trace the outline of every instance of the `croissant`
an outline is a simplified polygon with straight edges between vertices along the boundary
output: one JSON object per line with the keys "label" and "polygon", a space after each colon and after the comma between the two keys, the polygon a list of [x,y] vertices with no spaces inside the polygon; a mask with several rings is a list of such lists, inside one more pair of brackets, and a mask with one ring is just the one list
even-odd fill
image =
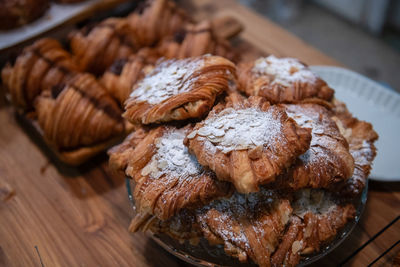
{"label": "croissant", "polygon": [[177,7],[174,2],[167,0],[146,0],[127,18],[130,26],[131,27],[141,46],[150,46],[155,44],[166,36],[172,35],[184,26],[183,25],[189,21],[189,19],[183,10]]}
{"label": "croissant", "polygon": [[196,217],[193,210],[183,209],[176,215],[166,220],[159,220],[156,216],[145,213],[137,213],[132,220],[129,227],[129,231],[132,232],[142,231],[143,232],[149,231],[155,234],[159,234],[161,233],[166,234],[173,238],[182,242],[188,241],[193,244],[197,244],[202,235],[200,228],[196,220]]}
{"label": "croissant", "polygon": [[109,157],[109,164],[110,170],[115,173],[122,172],[125,176],[125,171],[128,166],[131,156],[134,150],[139,143],[146,137],[149,132],[149,130],[142,127],[138,127],[131,132],[125,139],[123,142],[109,149],[108,153]]}
{"label": "croissant", "polygon": [[292,205],[293,207],[293,214],[287,227],[285,233],[281,236],[281,241],[271,258],[271,266],[297,266],[302,256],[305,256],[319,251],[323,245],[331,241],[346,224],[355,217],[355,207],[351,204],[336,204],[333,195],[322,190],[316,189],[306,189],[296,192]]}
{"label": "croissant", "polygon": [[162,61],[156,65],[153,71],[149,74],[134,87],[133,91],[128,99],[125,103],[125,112],[123,116],[133,123],[147,124],[189,119],[190,118],[200,118],[211,109],[217,96],[228,89],[228,82],[233,76],[235,68],[234,64],[228,60],[221,57],[205,55],[206,56],[177,60],[170,60]]}
{"label": "croissant", "polygon": [[280,235],[283,233],[292,213],[292,209],[288,200],[279,198],[271,191],[260,191],[256,193],[244,194],[234,193],[232,197],[228,199],[223,199],[214,201],[197,212],[197,219],[201,229],[206,239],[212,244],[224,244],[225,253],[237,258],[242,262],[246,262],[251,259],[260,266],[270,266],[270,258],[275,249],[278,245]]}
{"label": "croissant", "polygon": [[154,215],[161,220],[165,220],[177,214],[181,210],[187,208],[192,208],[202,204],[206,204],[216,198],[230,194],[230,184],[216,180],[212,172],[204,170],[193,157],[189,155],[186,148],[183,144],[183,140],[190,126],[180,129],[172,127],[161,126],[161,127],[151,130],[143,140],[137,144],[135,148],[129,152],[129,159],[126,170],[126,174],[135,180],[134,198],[138,213]]}
{"label": "croissant", "polygon": [[371,124],[367,122],[359,120],[351,115],[345,104],[337,100],[334,101],[335,106],[334,110],[335,112],[332,117],[336,122],[340,131],[349,144],[349,150],[354,159],[354,172],[351,178],[345,181],[340,185],[338,190],[341,194],[353,196],[355,195],[359,195],[363,190],[367,181],[368,176],[371,170],[372,163],[376,155],[376,149],[374,142],[378,139],[378,135],[374,130]]}
{"label": "croissant", "polygon": [[103,75],[100,82],[114,98],[118,100],[121,105],[122,106],[132,91],[134,85],[152,70],[155,59],[151,57],[151,52],[140,53],[133,55],[126,59],[120,59],[114,62],[108,70]]}
{"label": "croissant", "polygon": [[34,100],[42,91],[51,90],[52,87],[64,82],[71,74],[79,71],[79,68],[68,52],[64,50],[59,42],[53,39],[47,38],[38,40],[32,45],[25,48],[21,54],[17,58],[14,65],[7,63],[2,72],[2,78],[3,84],[10,94],[14,105],[25,110],[32,109]]}
{"label": "croissant", "polygon": [[59,151],[76,149],[80,147],[91,146],[123,134],[124,129],[124,125],[118,105],[107,93],[91,74],[77,74],[64,84],[57,87],[53,87],[51,91],[44,91],[37,99],[35,103],[35,108],[37,112],[37,119],[47,141],[56,147]]}
{"label": "croissant", "polygon": [[285,105],[286,111],[289,117],[293,118],[301,127],[312,128],[312,137],[310,147],[304,154],[299,157],[293,166],[284,174],[278,178],[275,186],[289,188],[296,190],[307,187],[316,188],[333,188],[348,179],[353,175],[354,165],[354,160],[349,151],[349,147],[345,138],[343,137],[327,109],[319,105],[311,103],[306,103],[302,104],[293,104]]}
{"label": "croissant", "polygon": [[243,63],[238,66],[238,81],[240,85],[239,89],[247,95],[255,95],[262,96],[272,103],[294,103],[309,98],[317,98],[329,101],[332,99],[334,92],[326,83],[316,75],[305,65],[301,63],[296,59],[292,58],[277,58],[272,55],[265,58],[258,58],[255,62]]}
{"label": "croissant", "polygon": [[5,0],[0,2],[0,30],[6,30],[14,28],[28,23],[38,18],[44,14],[49,7],[49,0]]}
{"label": "croissant", "polygon": [[210,21],[203,21],[197,24],[188,24],[182,29],[173,35],[163,39],[158,47],[159,53],[167,58],[184,58],[198,56],[205,54],[210,54],[222,56],[230,59],[234,58],[231,47],[227,41],[217,37],[214,32]]}
{"label": "croissant", "polygon": [[287,116],[283,106],[271,106],[261,97],[254,96],[246,99],[236,94],[231,94],[227,99],[227,103],[216,105],[204,121],[197,123],[194,129],[185,140],[190,152],[196,156],[200,164],[209,168],[214,171],[219,179],[231,181],[239,192],[244,193],[259,191],[259,185],[273,182],[275,178],[294,162],[296,158],[308,150],[311,139],[310,129],[302,128],[292,119]]}
{"label": "croissant", "polygon": [[295,195],[295,199],[293,205],[293,213],[303,219],[304,229],[303,241],[305,245],[301,252],[303,254],[310,254],[319,251],[322,244],[331,241],[332,238],[336,236],[338,230],[344,227],[348,221],[354,219],[355,215],[355,207],[351,204],[337,204],[333,195],[322,190],[316,189],[307,189],[299,191]]}
{"label": "croissant", "polygon": [[93,27],[86,27],[79,31],[71,33],[69,37],[71,50],[75,57],[80,63],[80,69],[96,74],[100,74],[112,64],[115,60],[127,57],[137,51],[140,47],[139,43],[131,29],[127,20],[122,18],[109,18],[96,25]]}

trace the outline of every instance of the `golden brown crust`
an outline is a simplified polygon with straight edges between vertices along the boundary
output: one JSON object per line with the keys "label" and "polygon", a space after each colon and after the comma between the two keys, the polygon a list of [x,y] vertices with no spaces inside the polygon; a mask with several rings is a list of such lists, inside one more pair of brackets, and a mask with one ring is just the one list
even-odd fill
{"label": "golden brown crust", "polygon": [[35,108],[37,112],[38,122],[44,133],[45,138],[56,147],[60,150],[70,150],[86,146],[91,146],[95,144],[109,140],[124,133],[124,124],[120,116],[121,112],[116,102],[106,93],[105,89],[98,84],[94,77],[89,74],[76,74],[63,85],[54,88],[50,91],[45,91],[36,99]]}
{"label": "golden brown crust", "polygon": [[276,198],[276,195],[272,192],[266,192],[262,191],[248,195],[235,193],[231,198],[218,200],[214,201],[198,211],[197,219],[205,237],[212,244],[224,244],[225,252],[230,255],[238,258],[241,262],[246,262],[251,259],[260,266],[270,266],[270,257],[279,243],[279,237],[284,230],[292,212],[292,209],[288,200]]}
{"label": "golden brown crust", "polygon": [[3,84],[10,94],[14,105],[25,110],[32,108],[34,100],[42,91],[51,90],[52,87],[64,82],[71,74],[79,71],[79,68],[68,52],[64,50],[59,42],[53,39],[45,38],[37,41],[32,45],[27,47],[23,50],[22,54],[18,56],[14,65],[8,64],[2,69],[2,78]]}
{"label": "golden brown crust", "polygon": [[303,245],[300,253],[303,255],[318,252],[323,244],[329,242],[336,236],[338,231],[344,227],[348,221],[354,219],[355,215],[355,209],[353,204],[347,203],[342,199],[338,199],[335,195],[326,191],[318,189],[304,189],[294,193],[294,199],[292,203],[294,216],[295,215],[302,219],[303,227]]}
{"label": "golden brown crust", "polygon": [[359,195],[363,190],[372,167],[372,163],[376,155],[376,149],[374,142],[378,139],[378,135],[374,130],[371,124],[367,122],[359,120],[351,115],[351,114],[347,109],[345,104],[335,99],[334,103],[335,105],[333,118],[336,122],[342,134],[346,139],[349,144],[349,150],[353,157],[355,162],[355,166],[353,176],[349,179],[341,184],[338,192],[345,195]]}
{"label": "golden brown crust", "polygon": [[233,63],[221,57],[213,56],[204,56],[200,57],[178,60],[169,60],[159,63],[152,72],[136,85],[130,97],[125,104],[125,112],[123,116],[133,123],[138,123],[147,124],[189,119],[190,118],[200,118],[211,109],[214,103],[216,96],[224,91],[228,89],[228,82],[231,78],[235,70]]}
{"label": "golden brown crust", "polygon": [[201,230],[196,220],[195,214],[189,210],[182,210],[176,215],[166,220],[161,220],[154,216],[147,214],[141,214],[139,213],[135,215],[130,224],[129,229],[130,232],[144,231],[149,231],[155,234],[159,234],[161,233],[166,234],[173,238],[182,242],[188,241],[192,244],[197,244],[202,236]]}
{"label": "golden brown crust", "polygon": [[315,190],[306,189],[298,191],[295,195],[292,203],[293,209],[293,215],[287,228],[281,238],[280,243],[271,259],[272,266],[296,266],[302,257],[314,253],[319,252],[322,247],[334,239],[338,233],[349,221],[354,219],[355,215],[355,207],[351,204],[336,204],[337,200],[331,193],[321,190]]}
{"label": "golden brown crust", "polygon": [[301,254],[311,254],[319,251],[322,245],[332,240],[336,236],[338,231],[344,227],[348,221],[354,219],[355,215],[355,209],[352,204],[348,204],[344,206],[337,206],[331,210],[326,214],[321,215],[319,214],[314,214],[310,212],[304,216],[304,241],[306,245],[304,249],[302,250]]}
{"label": "golden brown crust", "polygon": [[139,53],[129,57],[128,59],[121,59],[114,62],[110,67],[103,75],[100,81],[111,95],[116,99],[117,99],[121,106],[122,106],[132,91],[134,85],[140,80],[148,73],[152,70],[153,66],[153,60],[149,60],[148,55],[143,55]]}
{"label": "golden brown crust", "polygon": [[113,147],[107,152],[109,156],[109,165],[110,169],[114,172],[121,172],[125,175],[125,170],[127,167],[132,154],[137,145],[145,138],[149,131],[149,129],[141,128],[143,127],[139,127],[133,130],[125,139],[123,142]]}
{"label": "golden brown crust", "polygon": [[197,24],[188,24],[182,29],[177,32],[172,36],[163,39],[158,47],[158,50],[161,55],[167,58],[181,58],[179,59],[190,57],[200,56],[204,54],[210,54],[222,56],[230,59],[234,58],[231,47],[227,41],[217,37],[215,34],[210,21],[205,20]]}
{"label": "golden brown crust", "polygon": [[296,266],[300,262],[301,256],[300,252],[304,249],[303,236],[303,231],[304,227],[301,220],[297,216],[292,216],[289,224],[284,234],[281,238],[280,243],[273,254],[271,258],[271,266],[277,267],[280,266]]}
{"label": "golden brown crust", "polygon": [[0,2],[0,30],[6,30],[11,29],[28,23],[42,16],[49,7],[49,0],[5,0]]}
{"label": "golden brown crust", "polygon": [[[265,58],[260,58],[254,62],[244,63],[238,65],[238,81],[240,85],[239,89],[247,95],[256,95],[264,97],[272,103],[294,103],[309,98],[317,98],[329,101],[332,99],[334,92],[322,79],[311,73],[305,65],[294,59],[286,58],[278,59],[272,56]],[[293,76],[303,71],[306,75]],[[272,66],[272,70],[266,70],[267,66]]]}
{"label": "golden brown crust", "polygon": [[189,19],[183,10],[177,7],[172,1],[166,0],[148,0],[141,3],[135,12],[128,16],[127,21],[128,19],[129,24],[138,40],[141,46],[149,46],[153,45],[164,37],[172,35],[184,26],[184,24],[189,21]]}
{"label": "golden brown crust", "polygon": [[284,174],[277,179],[277,186],[296,190],[307,187],[316,188],[332,188],[345,181],[353,175],[354,165],[354,160],[349,151],[349,147],[347,142],[338,129],[335,122],[330,117],[331,113],[322,106],[315,104],[293,104],[289,105],[285,105],[287,114],[295,120],[302,127],[312,128],[312,137],[309,150],[299,157],[294,165]]}
{"label": "golden brown crust", "polygon": [[[231,94],[228,98],[227,104],[218,104],[209,115],[206,120],[197,124],[192,134],[185,141],[191,153],[195,154],[201,164],[216,172],[218,179],[223,180],[231,181],[239,192],[245,193],[257,191],[259,185],[273,182],[276,176],[282,173],[286,168],[290,166],[297,157],[307,151],[311,138],[311,130],[299,127],[294,120],[288,117],[283,107],[279,106],[270,106],[262,97],[251,97],[247,100],[236,94]],[[245,111],[255,109],[251,113],[258,113],[267,116],[261,126],[268,128],[268,131],[260,128],[263,132],[258,136],[253,137],[258,138],[271,135],[271,138],[261,139],[257,145],[235,149],[227,153],[223,151],[215,145],[208,138],[201,135],[201,130],[209,121],[216,120],[225,116],[231,116],[230,113],[235,117],[237,111],[243,110]],[[249,132],[258,130],[258,125],[253,128],[249,128]],[[228,138],[223,133],[221,138]],[[231,130],[233,134],[237,130]],[[224,129],[225,132],[230,130]]]}
{"label": "golden brown crust", "polygon": [[81,31],[77,31],[70,34],[70,47],[72,52],[79,63],[82,70],[91,72],[95,74],[100,74],[112,64],[115,60],[125,58],[137,51],[140,47],[136,38],[126,19],[120,18],[108,18],[92,28],[90,27],[83,28]]}
{"label": "golden brown crust", "polygon": [[225,196],[230,193],[231,188],[228,183],[218,181],[211,172],[203,170],[194,158],[190,156],[183,144],[184,135],[190,128],[177,129],[173,127],[168,127],[162,126],[152,130],[129,153],[129,160],[126,170],[126,174],[135,180],[134,198],[138,213],[154,215],[161,220],[165,220],[175,215],[181,210],[185,208],[193,208],[197,206],[206,204],[217,197]]}

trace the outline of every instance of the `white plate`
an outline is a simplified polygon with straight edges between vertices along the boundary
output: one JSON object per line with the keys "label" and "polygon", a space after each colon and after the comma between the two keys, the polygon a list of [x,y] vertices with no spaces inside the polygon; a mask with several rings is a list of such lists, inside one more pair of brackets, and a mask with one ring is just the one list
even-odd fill
{"label": "white plate", "polygon": [[372,123],[375,130],[379,135],[379,140],[375,143],[378,151],[373,167],[370,178],[374,180],[385,181],[400,181],[400,94],[393,91],[368,78],[357,73],[343,68],[326,66],[311,66],[312,71],[322,77],[335,91],[336,98],[346,103],[349,110],[358,118]]}

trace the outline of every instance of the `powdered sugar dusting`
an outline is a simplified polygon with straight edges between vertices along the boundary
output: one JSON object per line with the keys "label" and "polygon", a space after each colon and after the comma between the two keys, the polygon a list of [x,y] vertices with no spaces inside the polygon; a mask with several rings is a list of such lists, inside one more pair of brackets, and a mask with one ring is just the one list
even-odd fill
{"label": "powdered sugar dusting", "polygon": [[282,124],[279,118],[275,118],[272,113],[272,109],[265,111],[255,108],[240,109],[236,110],[232,108],[227,108],[215,116],[207,119],[202,127],[188,135],[188,139],[193,138],[197,135],[206,138],[220,150],[224,153],[228,153],[234,150],[242,150],[254,148],[260,146],[270,146],[274,143],[279,142],[281,133]]}
{"label": "powdered sugar dusting", "polygon": [[[214,229],[226,242],[230,241],[234,243],[240,243],[248,248],[250,244],[245,233],[239,229],[236,228],[231,224],[232,220],[242,221],[245,218],[250,220],[249,216],[257,216],[258,212],[257,211],[259,207],[263,209],[267,208],[269,204],[272,204],[276,199],[276,193],[272,190],[267,190],[263,188],[258,192],[247,194],[243,194],[236,192],[230,197],[216,200],[202,208],[205,210],[214,209],[218,211],[219,216],[211,216],[211,219],[218,225],[222,225],[218,229]],[[207,216],[207,213],[203,213],[199,216]]]}
{"label": "powdered sugar dusting", "polygon": [[295,200],[293,204],[293,213],[303,218],[306,213],[311,212],[314,214],[325,214],[332,210],[336,205],[333,201],[330,195],[322,190],[316,189],[303,189],[295,192]]}
{"label": "powdered sugar dusting", "polygon": [[153,156],[151,160],[142,170],[141,175],[149,175],[154,178],[158,178],[165,174],[166,175],[182,177],[188,177],[200,174],[203,170],[195,157],[189,154],[186,146],[184,146],[183,141],[186,135],[187,129],[174,129],[167,132],[156,141],[157,152]]}
{"label": "powdered sugar dusting", "polygon": [[200,58],[195,60],[191,59],[175,60],[169,60],[162,62],[148,75],[140,82],[135,90],[131,93],[130,97],[138,101],[146,101],[151,104],[157,104],[171,97],[187,91],[190,89],[191,81],[193,77],[192,76],[199,66],[203,64],[204,60]]}
{"label": "powdered sugar dusting", "polygon": [[249,211],[254,212],[257,206],[261,203],[265,204],[268,203],[272,203],[276,197],[274,191],[261,188],[259,192],[250,193],[248,194],[244,194],[236,192],[229,198],[214,201],[214,203],[211,203],[210,206],[214,207],[218,210],[223,211],[234,213],[238,215],[246,215]]}
{"label": "powdered sugar dusting", "polygon": [[287,109],[286,110],[287,115],[296,121],[297,124],[301,127],[308,128],[312,128],[312,137],[310,145],[310,148],[315,148],[308,150],[303,154],[299,157],[305,162],[309,162],[309,163],[321,161],[325,154],[318,153],[315,149],[320,151],[319,146],[323,145],[324,147],[328,147],[330,142],[334,142],[329,138],[324,138],[316,136],[318,135],[322,135],[327,133],[326,124],[321,121],[320,113],[311,109],[304,108],[300,106],[296,105],[286,105]]}
{"label": "powdered sugar dusting", "polygon": [[350,152],[352,155],[354,159],[356,164],[362,166],[370,165],[372,162],[372,155],[371,151],[372,151],[371,143],[367,142],[366,140],[362,140],[362,142],[358,144],[351,144],[350,147]]}
{"label": "powdered sugar dusting", "polygon": [[312,73],[310,69],[301,63],[297,59],[291,58],[278,58],[272,55],[265,58],[260,58],[254,62],[255,64],[252,70],[255,74],[272,76],[272,80],[271,84],[280,84],[286,86],[290,86],[294,82],[314,82],[316,79],[316,74]]}

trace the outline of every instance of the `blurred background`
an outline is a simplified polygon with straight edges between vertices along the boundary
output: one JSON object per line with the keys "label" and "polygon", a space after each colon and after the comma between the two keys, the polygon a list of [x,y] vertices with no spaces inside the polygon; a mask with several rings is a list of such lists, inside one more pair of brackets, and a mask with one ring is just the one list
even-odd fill
{"label": "blurred background", "polygon": [[352,69],[391,88],[400,92],[400,0],[271,0],[239,0],[240,3],[267,17],[316,48]]}

